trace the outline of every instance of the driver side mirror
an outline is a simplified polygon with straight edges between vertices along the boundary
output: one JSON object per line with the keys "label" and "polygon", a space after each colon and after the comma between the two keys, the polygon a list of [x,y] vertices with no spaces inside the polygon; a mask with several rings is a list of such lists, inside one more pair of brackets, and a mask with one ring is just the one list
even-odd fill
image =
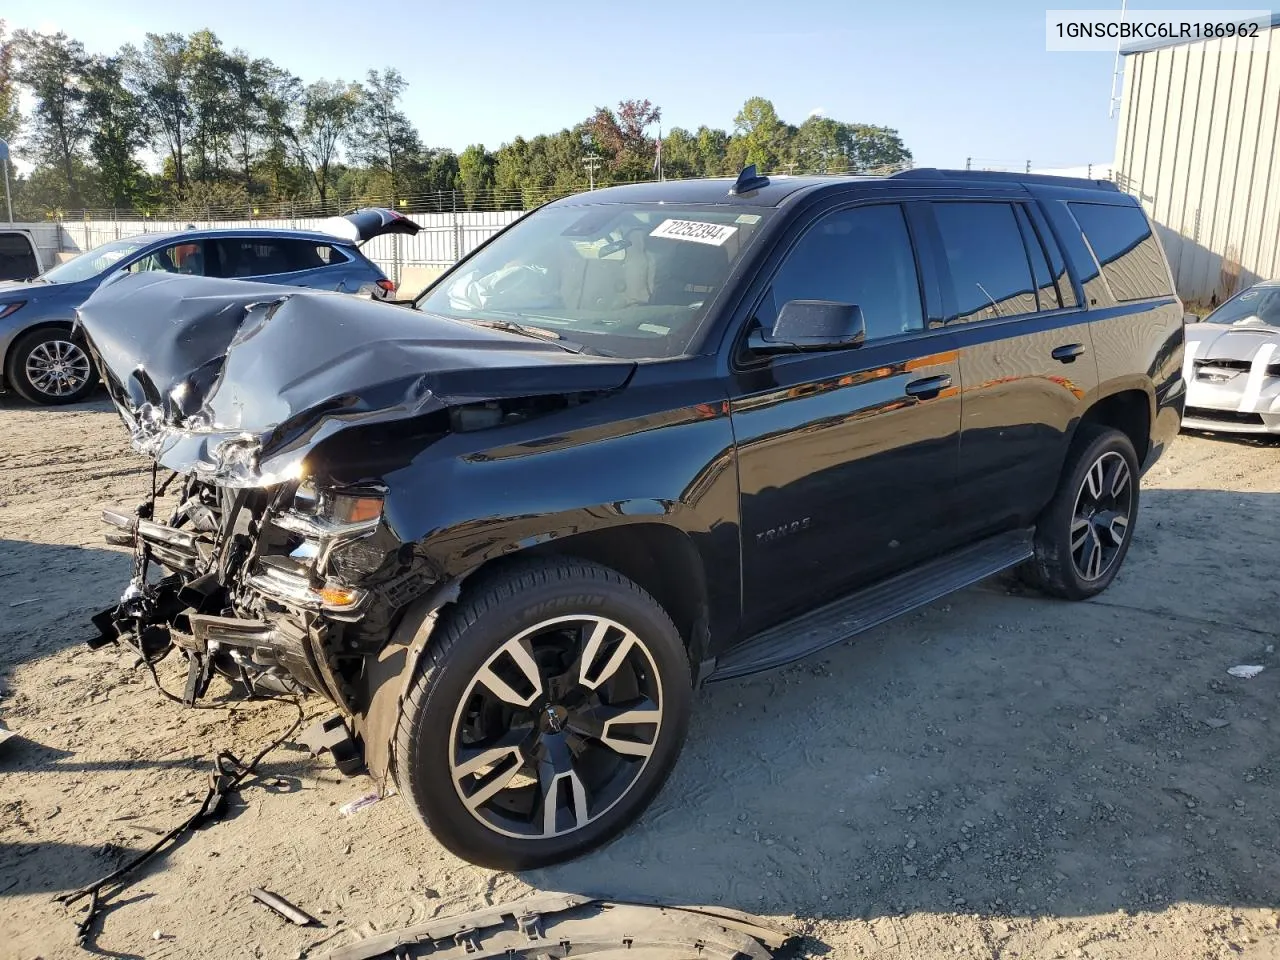
{"label": "driver side mirror", "polygon": [[783,305],[771,332],[767,333],[762,329],[756,329],[749,335],[748,348],[757,354],[772,355],[800,352],[840,350],[859,346],[865,341],[865,319],[858,305],[822,300],[792,300]]}

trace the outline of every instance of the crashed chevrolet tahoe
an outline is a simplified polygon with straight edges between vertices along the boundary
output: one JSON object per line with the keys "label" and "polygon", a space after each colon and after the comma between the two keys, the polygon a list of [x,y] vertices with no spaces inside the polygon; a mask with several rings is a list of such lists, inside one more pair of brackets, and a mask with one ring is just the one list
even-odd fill
{"label": "crashed chevrolet tahoe", "polygon": [[642,812],[673,767],[688,725],[693,689],[792,661],[1012,566],[1052,596],[1092,597],[1114,579],[1132,539],[1141,475],[1177,432],[1183,404],[1182,315],[1160,247],[1136,202],[1101,182],[916,170],[886,178],[766,178],[747,168],[739,178],[615,187],[557,201],[518,221],[458,264],[409,308],[238,281],[174,276],[127,277],[102,287],[79,311],[88,342],[136,447],[155,461],[154,495],[137,508],[107,511],[111,541],[135,547],[135,573],[118,603],[95,618],[103,642],[126,642],[152,663],[176,650],[186,659],[189,703],[220,674],[248,692],[321,694],[339,707],[336,737],[347,737],[381,786],[391,782],[448,848],[481,864],[521,868],[563,860],[609,840]]}

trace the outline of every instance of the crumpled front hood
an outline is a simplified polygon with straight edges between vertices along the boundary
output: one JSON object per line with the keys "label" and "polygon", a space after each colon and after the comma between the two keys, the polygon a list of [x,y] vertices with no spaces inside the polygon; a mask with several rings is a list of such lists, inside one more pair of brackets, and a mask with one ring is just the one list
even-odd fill
{"label": "crumpled front hood", "polygon": [[1262,348],[1270,346],[1269,355],[1280,343],[1280,328],[1261,324],[1249,324],[1245,325],[1200,323],[1186,325],[1186,349],[1190,352],[1194,349],[1195,359],[1199,361],[1215,360],[1252,361]]}
{"label": "crumpled front hood", "polygon": [[557,345],[355,297],[258,283],[162,274],[125,275],[102,286],[77,312],[113,400],[129,428],[134,447],[173,471],[198,473],[225,486],[263,486],[299,476],[306,453],[322,440],[352,426],[411,418],[460,403],[621,388],[634,370],[634,362],[570,353]]}

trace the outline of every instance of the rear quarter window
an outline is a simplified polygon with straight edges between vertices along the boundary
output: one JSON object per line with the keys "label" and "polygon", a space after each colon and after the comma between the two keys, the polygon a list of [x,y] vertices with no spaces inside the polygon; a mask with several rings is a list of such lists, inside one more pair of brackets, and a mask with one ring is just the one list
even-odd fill
{"label": "rear quarter window", "polygon": [[1124,302],[1172,295],[1168,269],[1159,243],[1144,213],[1136,206],[1070,202],[1069,207],[1102,270],[1103,276],[1116,300]]}

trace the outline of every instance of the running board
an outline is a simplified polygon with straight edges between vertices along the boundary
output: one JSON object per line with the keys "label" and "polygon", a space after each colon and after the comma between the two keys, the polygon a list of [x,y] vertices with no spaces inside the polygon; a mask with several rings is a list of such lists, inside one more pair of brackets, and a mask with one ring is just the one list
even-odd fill
{"label": "running board", "polygon": [[767,670],[798,660],[1023,562],[1033,555],[1032,530],[1021,530],[995,536],[879,582],[812,611],[756,634],[720,657],[707,682],[716,682]]}

